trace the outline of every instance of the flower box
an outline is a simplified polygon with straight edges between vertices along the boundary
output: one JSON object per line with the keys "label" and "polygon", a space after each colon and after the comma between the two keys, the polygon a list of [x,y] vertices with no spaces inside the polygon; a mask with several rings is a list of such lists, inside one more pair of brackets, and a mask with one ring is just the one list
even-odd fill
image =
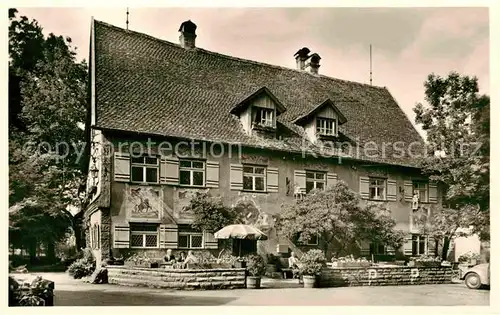
{"label": "flower box", "polygon": [[441,262],[437,261],[415,261],[414,267],[431,267],[436,268],[441,266]]}
{"label": "flower box", "polygon": [[350,262],[336,262],[336,266],[334,262],[334,267],[339,267],[347,268],[352,267],[350,268],[357,267],[362,267],[364,268],[372,266],[370,265],[372,264],[368,261],[363,261],[359,262],[354,261]]}

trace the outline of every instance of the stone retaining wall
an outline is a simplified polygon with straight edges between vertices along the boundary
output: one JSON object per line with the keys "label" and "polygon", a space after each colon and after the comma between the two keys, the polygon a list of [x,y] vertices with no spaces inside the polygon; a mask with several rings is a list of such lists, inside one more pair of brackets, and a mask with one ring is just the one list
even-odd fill
{"label": "stone retaining wall", "polygon": [[217,269],[174,269],[152,268],[145,268],[122,266],[107,266],[108,272],[108,282],[114,284],[136,286],[145,286],[157,288],[196,289],[224,289],[245,288],[245,268]]}
{"label": "stone retaining wall", "polygon": [[369,267],[365,268],[357,267],[344,268],[340,267],[326,268],[323,269],[321,275],[318,279],[318,286],[323,287],[354,286],[372,286],[397,285],[441,284],[451,283],[452,273],[451,267],[422,267],[393,266],[389,267]]}

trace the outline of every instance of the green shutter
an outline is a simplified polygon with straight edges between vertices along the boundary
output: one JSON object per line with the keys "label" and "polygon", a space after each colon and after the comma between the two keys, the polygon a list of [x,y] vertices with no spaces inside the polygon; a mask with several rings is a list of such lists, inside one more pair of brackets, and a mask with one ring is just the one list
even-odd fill
{"label": "green shutter", "polygon": [[410,233],[410,235],[406,237],[403,246],[403,252],[405,256],[412,256],[412,236]]}
{"label": "green shutter", "polygon": [[432,203],[437,203],[438,199],[437,198],[437,185],[434,183],[429,183],[429,202]]}
{"label": "green shutter", "polygon": [[129,248],[130,229],[128,225],[115,225],[114,228],[114,248]]}
{"label": "green shutter", "polygon": [[397,201],[397,184],[396,180],[389,179],[388,181],[387,179],[387,200],[390,201]]}
{"label": "green shutter", "polygon": [[295,170],[294,173],[294,194],[305,194],[306,192],[306,174],[305,170]]}
{"label": "green shutter", "polygon": [[160,227],[160,246],[161,248],[165,248],[176,249],[178,246],[178,230],[177,225],[173,224],[161,224]]}
{"label": "green shutter", "polygon": [[206,187],[209,188],[218,188],[219,186],[219,162],[217,161],[207,161],[206,166]]}
{"label": "green shutter", "polygon": [[362,199],[368,199],[369,197],[369,177],[360,176],[359,179],[359,191]]}
{"label": "green shutter", "polygon": [[242,164],[230,164],[230,189],[233,190],[242,190],[243,188],[243,168]]}
{"label": "green shutter", "polygon": [[179,181],[179,161],[177,157],[173,156],[162,156],[161,161],[160,180],[161,184],[174,185],[178,185]]}
{"label": "green shutter", "polygon": [[130,180],[130,157],[128,153],[115,152],[114,155],[114,179],[115,181],[124,182],[129,182]]}
{"label": "green shutter", "polygon": [[278,173],[278,168],[267,167],[267,191],[271,193],[278,193],[279,188]]}
{"label": "green shutter", "polygon": [[205,230],[203,234],[204,244],[204,248],[207,249],[217,249],[218,247],[218,240],[216,239],[215,238],[213,233],[206,231]]}
{"label": "green shutter", "polygon": [[404,183],[404,193],[405,201],[410,202],[412,202],[413,196],[413,186],[412,181],[405,180]]}
{"label": "green shutter", "polygon": [[336,184],[338,179],[337,174],[333,173],[327,173],[327,187],[331,187],[335,185]]}

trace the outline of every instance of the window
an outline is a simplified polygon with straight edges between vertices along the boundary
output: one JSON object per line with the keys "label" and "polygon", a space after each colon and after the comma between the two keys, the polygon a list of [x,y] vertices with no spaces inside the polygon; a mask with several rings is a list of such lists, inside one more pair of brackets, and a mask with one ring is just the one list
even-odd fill
{"label": "window", "polygon": [[193,248],[203,248],[203,233],[199,231],[193,229],[188,225],[179,225],[178,240],[178,247],[186,249]]}
{"label": "window", "polygon": [[316,123],[316,130],[319,135],[324,135],[331,136],[336,135],[336,123],[335,119],[321,118],[317,118]]}
{"label": "window", "polygon": [[156,157],[142,156],[144,157],[131,157],[131,178],[132,182],[153,183],[158,183],[159,165],[159,159]]}
{"label": "window", "polygon": [[255,107],[255,114],[254,123],[264,126],[269,127],[273,127],[274,125],[274,120],[273,118],[274,114],[274,110],[272,109]]}
{"label": "window", "polygon": [[265,191],[265,175],[266,177],[265,167],[255,166],[243,166],[243,189],[250,191]]}
{"label": "window", "polygon": [[326,174],[323,172],[306,171],[306,193],[309,193],[311,190],[316,189],[323,190],[325,187],[326,178]]}
{"label": "window", "polygon": [[413,194],[414,196],[416,192],[417,193],[419,197],[419,201],[422,202],[427,202],[428,190],[428,184],[424,182],[413,182]]}
{"label": "window", "polygon": [[386,253],[386,246],[382,244],[372,243],[370,245],[370,254],[377,255],[385,255]]}
{"label": "window", "polygon": [[153,248],[158,247],[158,224],[142,224],[130,223],[130,246],[137,248]]}
{"label": "window", "polygon": [[417,255],[422,255],[426,254],[427,250],[427,237],[423,235],[414,234],[413,236],[412,234],[412,255],[416,256]]}
{"label": "window", "polygon": [[205,162],[201,161],[193,160],[181,160],[180,163],[180,169],[179,167],[180,173],[179,179],[181,185],[194,186],[205,186]]}
{"label": "window", "polygon": [[386,180],[384,179],[374,178],[370,178],[369,183],[369,197],[370,199],[379,200],[385,200],[386,198]]}

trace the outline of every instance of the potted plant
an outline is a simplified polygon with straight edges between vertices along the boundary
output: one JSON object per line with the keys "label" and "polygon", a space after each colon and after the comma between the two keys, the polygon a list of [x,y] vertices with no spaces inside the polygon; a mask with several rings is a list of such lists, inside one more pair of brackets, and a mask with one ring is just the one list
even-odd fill
{"label": "potted plant", "polygon": [[264,259],[260,255],[254,254],[247,257],[247,270],[249,275],[246,279],[246,284],[247,288],[257,289],[260,288],[261,281],[261,277],[265,272],[265,267],[266,267]]}
{"label": "potted plant", "polygon": [[326,263],[326,259],[324,254],[322,250],[316,249],[312,249],[307,252],[301,257],[299,266],[299,270],[303,277],[304,288],[311,288],[315,287],[316,281],[317,276],[319,276],[323,267]]}

